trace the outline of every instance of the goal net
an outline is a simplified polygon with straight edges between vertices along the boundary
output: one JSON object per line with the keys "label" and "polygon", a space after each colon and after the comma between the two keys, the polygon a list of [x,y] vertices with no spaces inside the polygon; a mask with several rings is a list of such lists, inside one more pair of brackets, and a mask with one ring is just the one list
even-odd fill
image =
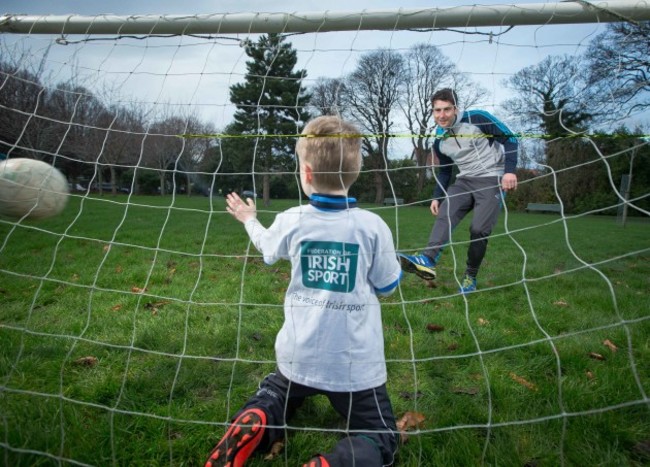
{"label": "goal net", "polygon": [[[645,1],[574,2],[335,12],[241,13],[176,16],[4,15],[0,27],[0,159],[29,158],[46,161],[63,172],[71,189],[64,212],[46,220],[0,218],[0,457],[5,465],[201,465],[241,406],[275,367],[274,339],[284,320],[283,302],[291,271],[288,261],[267,266],[239,223],[226,211],[225,195],[234,191],[255,201],[260,221],[268,227],[278,213],[308,201],[300,187],[294,146],[305,121],[320,114],[334,114],[356,123],[362,132],[364,168],[349,194],[389,224],[397,251],[410,254],[424,250],[435,218],[429,209],[441,163],[432,153],[436,130],[429,97],[440,88],[455,88],[461,109],[481,109],[499,118],[520,142],[517,190],[506,193],[473,294],[459,294],[470,238],[471,213],[453,232],[437,266],[438,279],[431,283],[405,273],[395,294],[381,299],[389,393],[401,436],[396,465],[639,465],[650,462],[650,131],[650,5]],[[317,452],[327,452],[351,430],[323,398],[309,399],[283,427],[284,441],[251,458],[250,465],[301,465]]]}

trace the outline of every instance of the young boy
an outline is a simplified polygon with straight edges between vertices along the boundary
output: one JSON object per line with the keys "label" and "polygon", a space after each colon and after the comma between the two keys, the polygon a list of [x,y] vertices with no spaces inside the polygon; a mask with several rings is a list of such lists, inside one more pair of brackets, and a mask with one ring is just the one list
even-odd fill
{"label": "young boy", "polygon": [[377,295],[390,295],[398,285],[401,273],[389,228],[376,214],[357,208],[355,199],[348,197],[348,189],[357,178],[361,167],[361,144],[358,128],[336,117],[324,116],[310,121],[305,127],[296,147],[302,188],[310,200],[308,206],[297,206],[279,214],[267,230],[257,219],[253,199],[243,201],[235,192],[227,196],[227,211],[243,224],[253,243],[269,265],[283,258],[291,261],[292,272],[284,303],[285,321],[276,338],[277,370],[262,381],[257,392],[235,416],[225,435],[209,455],[206,466],[242,466],[255,450],[266,450],[277,440],[284,437],[285,424],[306,397],[321,394],[327,397],[335,410],[346,420],[346,437],[338,442],[332,451],[314,456],[305,466],[373,466],[392,465],[398,443],[395,419],[386,388],[386,370],[380,305]]}

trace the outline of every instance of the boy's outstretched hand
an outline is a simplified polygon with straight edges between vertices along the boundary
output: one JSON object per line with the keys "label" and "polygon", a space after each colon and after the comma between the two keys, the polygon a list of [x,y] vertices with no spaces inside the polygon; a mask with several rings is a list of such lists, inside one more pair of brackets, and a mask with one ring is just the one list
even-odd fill
{"label": "boy's outstretched hand", "polygon": [[234,192],[226,195],[227,211],[240,222],[245,223],[249,220],[256,218],[256,208],[254,202],[251,198],[247,198],[245,203],[239,196],[239,195]]}

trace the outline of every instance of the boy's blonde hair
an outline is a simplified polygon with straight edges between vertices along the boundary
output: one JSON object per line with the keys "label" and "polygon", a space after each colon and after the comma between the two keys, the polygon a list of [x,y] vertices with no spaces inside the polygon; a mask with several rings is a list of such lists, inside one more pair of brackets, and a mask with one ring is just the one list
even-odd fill
{"label": "boy's blonde hair", "polygon": [[314,179],[314,185],[321,189],[332,190],[348,189],[357,179],[361,168],[361,137],[359,131],[355,125],[335,116],[322,116],[309,121],[303,130],[295,148],[301,161],[309,163],[312,167]]}

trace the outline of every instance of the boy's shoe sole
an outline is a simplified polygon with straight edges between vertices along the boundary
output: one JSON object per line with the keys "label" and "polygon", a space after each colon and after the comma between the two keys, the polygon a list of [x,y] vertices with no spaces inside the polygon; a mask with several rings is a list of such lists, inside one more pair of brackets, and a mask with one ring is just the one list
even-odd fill
{"label": "boy's shoe sole", "polygon": [[405,272],[414,273],[423,279],[428,281],[432,281],[436,279],[436,274],[435,267],[431,268],[414,262],[409,255],[405,255],[401,253],[397,253],[400,263],[401,267]]}
{"label": "boy's shoe sole", "polygon": [[265,431],[266,419],[266,414],[260,409],[252,408],[245,411],[236,418],[232,423],[224,436],[210,454],[208,459],[205,464],[205,467],[243,467],[246,461],[251,455],[260,442]]}
{"label": "boy's shoe sole", "polygon": [[303,467],[330,467],[330,465],[326,459],[322,456],[321,457],[320,455],[313,458],[308,462],[305,464],[303,464]]}

